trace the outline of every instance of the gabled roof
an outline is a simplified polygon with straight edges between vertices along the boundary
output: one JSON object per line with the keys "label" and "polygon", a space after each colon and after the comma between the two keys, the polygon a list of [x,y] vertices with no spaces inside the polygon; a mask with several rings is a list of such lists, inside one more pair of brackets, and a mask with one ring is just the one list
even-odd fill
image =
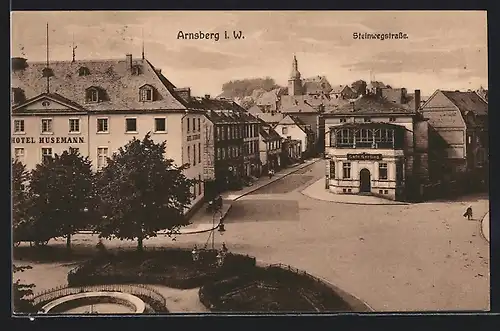
{"label": "gabled roof", "polygon": [[353,116],[358,115],[363,115],[394,114],[401,114],[416,115],[415,109],[408,106],[390,102],[374,95],[366,95],[356,99],[352,102],[348,101],[342,105],[335,107],[327,107],[324,114],[325,116],[332,115],[349,115]]}
{"label": "gabled roof", "polygon": [[331,90],[331,86],[326,77],[324,76],[316,76],[308,78],[307,78],[303,80],[303,89],[306,94],[321,94],[323,93],[328,94]]}
{"label": "gabled roof", "polygon": [[376,88],[384,88],[388,87],[382,82],[376,81],[372,81],[368,84],[367,88],[371,89]]}
{"label": "gabled roof", "polygon": [[488,115],[488,103],[478,95],[474,92],[447,91],[441,91],[461,112],[465,115],[470,111],[474,113],[474,115],[478,116],[484,115]]}
{"label": "gabled roof", "polygon": [[337,94],[342,93],[346,88],[350,92],[353,90],[347,85],[334,85],[336,86],[332,86],[332,90],[331,90],[330,94]]}
{"label": "gabled roof", "polygon": [[268,124],[261,119],[259,119],[260,125],[259,133],[262,137],[264,141],[276,140],[280,140],[281,136]]}
{"label": "gabled roof", "polygon": [[293,124],[298,126],[304,133],[309,134],[313,134],[314,132],[309,127],[309,126],[304,123],[299,117],[291,115],[286,115],[278,124],[286,125],[289,124]]}
{"label": "gabled roof", "polygon": [[26,107],[41,100],[45,100],[47,99],[58,103],[64,105],[73,110],[85,112],[87,110],[80,105],[58,94],[54,93],[43,93],[39,95],[27,100],[21,104],[14,106],[11,110],[16,111],[21,110]]}
{"label": "gabled roof", "polygon": [[[129,61],[124,59],[102,60],[54,61],[49,66],[55,75],[50,78],[49,91],[81,105],[91,111],[142,110],[185,110],[186,106],[180,97],[173,91],[174,85],[167,80],[164,76],[157,72],[150,62],[144,59],[133,59],[132,64],[142,66],[142,74],[134,75],[131,70]],[[27,62],[27,67],[21,70],[16,70],[11,73],[12,87],[23,89],[25,96],[29,99],[39,95],[47,91],[47,80],[42,75],[42,71],[47,65],[43,62]],[[98,87],[107,93],[107,100],[97,103],[86,103],[86,97],[85,90],[92,86]],[[144,102],[139,100],[139,88],[146,84],[153,86],[157,93],[156,101]],[[81,76],[77,73],[82,66],[89,69],[90,74]]]}

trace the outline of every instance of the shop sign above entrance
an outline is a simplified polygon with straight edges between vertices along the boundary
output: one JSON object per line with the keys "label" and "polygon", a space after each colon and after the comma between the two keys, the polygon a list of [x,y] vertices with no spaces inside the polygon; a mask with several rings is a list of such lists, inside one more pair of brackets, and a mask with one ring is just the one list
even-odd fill
{"label": "shop sign above entrance", "polygon": [[350,160],[363,160],[374,161],[378,161],[382,160],[382,154],[373,154],[363,153],[359,153],[357,154],[347,154],[347,159]]}

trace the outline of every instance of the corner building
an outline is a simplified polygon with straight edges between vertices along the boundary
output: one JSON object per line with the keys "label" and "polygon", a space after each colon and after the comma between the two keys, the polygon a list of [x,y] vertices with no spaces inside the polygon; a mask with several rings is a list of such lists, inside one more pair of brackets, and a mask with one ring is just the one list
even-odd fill
{"label": "corner building", "polygon": [[[418,193],[419,186],[428,182],[428,129],[427,122],[423,120],[417,110],[403,105],[390,102],[380,98],[376,95],[365,95],[346,105],[331,109],[323,115],[327,129],[325,137],[326,176],[325,188],[334,194],[371,194],[393,200],[406,200]],[[416,94],[420,100],[420,93],[417,89]]]}
{"label": "corner building", "polygon": [[[12,58],[12,101],[11,150],[12,156],[25,164],[28,169],[33,169],[46,158],[70,149],[77,149],[80,154],[90,158],[95,171],[105,166],[107,158],[135,137],[141,140],[149,131],[153,140],[157,142],[166,141],[166,158],[171,159],[178,165],[188,163],[190,167],[184,171],[188,178],[203,180],[202,146],[204,136],[201,132],[205,118],[203,112],[189,107],[190,97],[190,88],[177,88],[162,75],[161,70],[157,69],[146,59],[133,59],[131,55],[126,55],[123,59],[107,60],[87,60],[52,62],[47,69],[47,63],[32,63],[22,58]],[[192,208],[203,200],[204,190],[201,183],[191,189],[195,196],[192,202]]]}

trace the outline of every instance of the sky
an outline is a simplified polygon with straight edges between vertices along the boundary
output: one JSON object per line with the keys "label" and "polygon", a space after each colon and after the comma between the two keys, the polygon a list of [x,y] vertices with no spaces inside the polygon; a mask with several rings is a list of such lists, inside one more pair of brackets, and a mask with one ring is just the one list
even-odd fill
{"label": "sky", "polygon": [[[31,61],[46,61],[46,24],[49,23],[49,60],[71,60],[73,39],[76,47],[76,60],[125,58],[125,54],[130,53],[140,59],[143,43],[146,58],[166,76],[176,87],[191,87],[193,95],[220,94],[223,83],[231,80],[261,77],[273,77],[278,84],[286,86],[291,72],[293,55],[297,57],[299,69],[303,78],[324,75],[332,85],[349,84],[358,79],[369,81],[370,77],[395,87],[406,87],[409,91],[420,89],[423,95],[431,95],[436,89],[449,90],[477,89],[481,85],[486,88],[488,84],[487,51],[487,20],[485,11],[395,12],[371,11],[247,11],[229,12],[209,11],[97,12],[12,12],[11,55],[24,57]],[[354,39],[353,33],[401,33],[407,34],[407,39],[380,40]],[[219,32],[220,39],[189,40],[178,38],[180,32]],[[243,39],[223,39],[224,32],[242,31]]]}

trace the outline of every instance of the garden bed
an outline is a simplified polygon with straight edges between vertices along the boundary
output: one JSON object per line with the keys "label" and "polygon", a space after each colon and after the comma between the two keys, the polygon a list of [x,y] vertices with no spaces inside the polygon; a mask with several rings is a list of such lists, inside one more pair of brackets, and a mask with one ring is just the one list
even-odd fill
{"label": "garden bed", "polygon": [[209,282],[224,278],[255,266],[255,259],[245,256],[227,254],[223,268],[215,265],[217,251],[201,251],[199,261],[193,262],[190,251],[169,249],[167,250],[159,250],[139,252],[120,252],[116,254],[107,254],[88,261],[68,273],[68,285],[77,286],[103,284],[122,284],[126,283],[145,284],[157,284],[180,289],[187,289],[199,287]]}
{"label": "garden bed", "polygon": [[352,307],[342,297],[326,284],[304,272],[292,269],[288,270],[278,267],[271,266],[264,268],[255,268],[253,272],[205,285],[200,290],[200,299],[205,306],[213,311],[236,312],[343,312],[354,311]]}

